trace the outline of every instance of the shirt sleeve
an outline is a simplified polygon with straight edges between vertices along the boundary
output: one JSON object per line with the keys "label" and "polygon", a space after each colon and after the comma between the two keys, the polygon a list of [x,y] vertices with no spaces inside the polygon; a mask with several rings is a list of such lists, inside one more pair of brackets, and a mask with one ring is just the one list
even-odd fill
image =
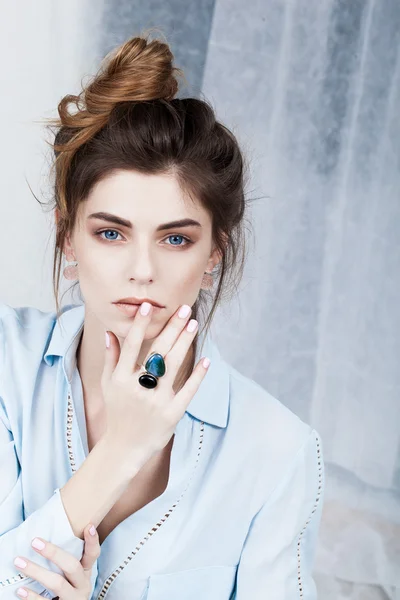
{"label": "shirt sleeve", "polygon": [[[22,556],[58,574],[63,574],[59,567],[36,552],[31,546],[31,541],[37,536],[44,538],[59,546],[80,560],[82,556],[85,541],[75,536],[62,502],[59,488],[55,489],[52,495],[42,506],[32,513],[24,521],[24,513],[21,468],[17,455],[13,436],[0,390],[0,596],[1,600],[13,600],[17,597],[16,590],[22,585],[39,594],[48,593],[43,585],[20,572],[13,562],[17,556]],[[3,337],[0,329],[0,346]],[[51,594],[43,597],[53,597]],[[0,371],[0,385],[2,380]]]}
{"label": "shirt sleeve", "polygon": [[234,600],[264,600],[269,597],[278,600],[317,600],[317,592],[312,573],[323,503],[324,481],[324,470],[321,439],[313,428],[305,444],[298,453],[294,462],[289,471],[253,519],[243,547],[238,567]]}

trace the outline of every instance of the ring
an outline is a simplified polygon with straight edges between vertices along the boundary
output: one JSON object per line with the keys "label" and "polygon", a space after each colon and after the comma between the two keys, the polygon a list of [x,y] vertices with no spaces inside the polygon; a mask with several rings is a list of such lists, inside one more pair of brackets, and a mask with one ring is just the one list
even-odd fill
{"label": "ring", "polygon": [[164,359],[162,355],[154,352],[149,357],[144,365],[145,373],[139,376],[138,382],[144,387],[148,389],[152,389],[156,387],[158,383],[158,378],[163,377],[166,371],[166,367]]}

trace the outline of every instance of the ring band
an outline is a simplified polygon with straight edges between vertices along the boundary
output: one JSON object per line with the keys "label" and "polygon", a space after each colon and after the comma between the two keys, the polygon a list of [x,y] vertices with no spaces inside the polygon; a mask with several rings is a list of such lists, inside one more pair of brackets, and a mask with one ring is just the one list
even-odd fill
{"label": "ring band", "polygon": [[154,352],[149,356],[144,366],[145,373],[139,376],[139,384],[148,389],[154,389],[158,384],[158,379],[166,374],[166,367],[164,359],[162,355],[158,353]]}

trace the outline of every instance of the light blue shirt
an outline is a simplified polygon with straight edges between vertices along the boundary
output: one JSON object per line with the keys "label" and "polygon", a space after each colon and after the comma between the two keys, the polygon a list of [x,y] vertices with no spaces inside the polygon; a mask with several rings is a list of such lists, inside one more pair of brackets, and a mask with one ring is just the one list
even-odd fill
{"label": "light blue shirt", "polygon": [[[324,471],[321,440],[317,432],[251,379],[244,376],[223,359],[210,333],[199,338],[195,365],[202,355],[211,358],[209,370],[175,430],[168,486],[163,494],[121,522],[104,541],[92,575],[92,600],[246,600],[315,600],[317,596],[312,572],[323,501]],[[57,595],[34,580],[23,575],[13,564],[15,556],[22,556],[61,575],[61,569],[30,548],[35,535],[49,540],[80,560],[85,542],[74,535],[61,499],[60,490],[85,460],[88,454],[82,387],[76,363],[76,351],[83,330],[85,305],[68,305],[57,324],[54,312],[44,312],[32,307],[13,307],[0,303],[0,600],[14,599],[19,586],[24,585],[47,599]],[[203,351],[198,352],[204,338]]]}

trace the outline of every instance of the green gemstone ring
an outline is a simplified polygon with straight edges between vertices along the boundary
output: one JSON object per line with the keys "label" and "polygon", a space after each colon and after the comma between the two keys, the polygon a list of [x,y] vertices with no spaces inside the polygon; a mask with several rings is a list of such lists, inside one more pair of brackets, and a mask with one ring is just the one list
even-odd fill
{"label": "green gemstone ring", "polygon": [[152,389],[156,387],[158,383],[158,378],[163,376],[166,372],[166,368],[163,356],[158,353],[152,353],[145,363],[144,368],[146,372],[139,377],[139,383],[144,387],[148,389]]}

